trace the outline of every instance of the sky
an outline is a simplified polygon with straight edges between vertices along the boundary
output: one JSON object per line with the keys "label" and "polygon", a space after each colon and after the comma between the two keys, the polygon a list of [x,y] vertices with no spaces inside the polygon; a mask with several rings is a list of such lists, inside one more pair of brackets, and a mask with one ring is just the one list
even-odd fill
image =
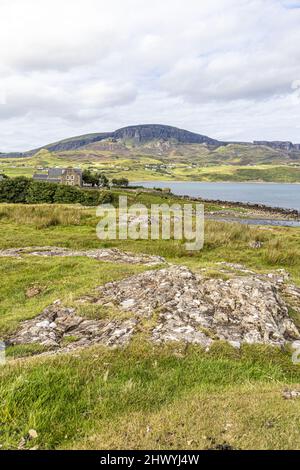
{"label": "sky", "polygon": [[23,151],[65,138],[86,133],[111,131],[127,125],[153,123],[172,125],[210,136],[222,140],[250,141],[257,140],[290,140],[300,144],[300,1],[292,0],[59,0],[0,0],[0,151]]}

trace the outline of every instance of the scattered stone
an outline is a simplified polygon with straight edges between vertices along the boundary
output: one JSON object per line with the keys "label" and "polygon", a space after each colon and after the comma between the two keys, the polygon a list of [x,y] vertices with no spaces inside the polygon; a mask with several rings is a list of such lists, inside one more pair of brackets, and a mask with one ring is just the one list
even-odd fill
{"label": "scattered stone", "polygon": [[28,432],[28,437],[30,440],[35,439],[38,437],[38,434],[36,430],[34,429],[30,429]]}
{"label": "scattered stone", "polygon": [[[218,262],[216,264],[227,269],[229,272],[235,271],[237,271],[248,274],[255,274],[255,272],[251,270],[250,270],[245,266],[241,264],[225,262]],[[222,271],[224,272],[228,272],[228,271]]]}
{"label": "scattered stone", "polygon": [[293,399],[300,398],[300,391],[298,390],[289,390],[287,389],[282,392],[282,394],[283,398],[288,400]]}
{"label": "scattered stone", "polygon": [[31,287],[27,288],[26,293],[25,293],[27,298],[32,298],[38,295],[42,292],[42,288],[39,286],[35,285],[33,286],[29,286]]}
{"label": "scattered stone", "polygon": [[10,257],[21,258],[22,255],[48,257],[54,256],[59,257],[77,257],[81,256],[90,258],[105,262],[132,264],[143,264],[147,266],[154,266],[167,263],[163,257],[144,254],[138,254],[122,251],[116,248],[105,249],[85,250],[72,250],[67,248],[55,247],[45,247],[35,247],[13,248],[5,250],[0,250],[0,257]]}
{"label": "scattered stone", "polygon": [[255,249],[260,249],[263,245],[263,243],[259,241],[253,241],[249,243],[249,247]]}
{"label": "scattered stone", "polygon": [[22,437],[19,442],[18,446],[18,450],[23,450],[25,448],[27,440],[23,437]]}

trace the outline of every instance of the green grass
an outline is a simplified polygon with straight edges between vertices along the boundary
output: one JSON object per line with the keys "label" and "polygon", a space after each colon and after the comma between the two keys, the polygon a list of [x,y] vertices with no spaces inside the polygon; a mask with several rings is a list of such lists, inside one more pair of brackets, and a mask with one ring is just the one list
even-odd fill
{"label": "green grass", "polygon": [[194,346],[184,352],[179,345],[153,349],[147,344],[137,341],[125,350],[113,351],[98,347],[74,355],[40,358],[18,361],[0,369],[1,430],[0,441],[3,448],[16,448],[22,437],[26,438],[29,429],[35,429],[39,437],[33,442],[28,440],[26,448],[38,445],[40,449],[67,448],[147,448],[166,449],[203,448],[211,446],[209,436],[219,442],[227,441],[231,446],[241,448],[299,448],[299,406],[297,402],[283,400],[279,393],[289,384],[298,384],[300,377],[300,368],[292,365],[288,355],[276,350],[263,347],[244,347],[240,353],[222,344],[216,344],[209,354]]}
{"label": "green grass", "polygon": [[[300,228],[270,227],[266,230],[256,226],[246,226],[235,223],[230,223],[206,221],[205,228],[205,243],[203,251],[187,252],[182,241],[170,240],[160,240],[156,241],[146,240],[114,240],[100,241],[96,235],[96,227],[98,220],[95,213],[95,209],[89,209],[50,205],[32,206],[2,205],[0,212],[4,211],[6,215],[0,219],[0,249],[13,247],[57,245],[69,248],[86,249],[104,247],[114,247],[135,252],[143,252],[166,257],[170,261],[188,265],[194,268],[210,265],[220,261],[243,263],[255,270],[272,270],[280,268],[288,269],[291,273],[295,282],[300,284]],[[53,216],[53,211],[60,213],[60,224],[45,227],[45,222]],[[138,196],[132,192],[129,202],[140,202],[144,203],[148,196],[145,192]],[[149,195],[149,202],[166,202],[173,201],[166,196],[166,200],[157,195]],[[249,248],[249,243],[255,240],[263,242],[262,248],[258,250]],[[20,213],[20,224],[16,215]],[[39,217],[44,221],[41,227]]]}

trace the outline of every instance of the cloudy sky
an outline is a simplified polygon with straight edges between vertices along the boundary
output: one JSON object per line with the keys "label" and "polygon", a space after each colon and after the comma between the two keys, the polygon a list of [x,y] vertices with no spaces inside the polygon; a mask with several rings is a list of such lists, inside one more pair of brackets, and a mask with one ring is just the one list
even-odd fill
{"label": "cloudy sky", "polygon": [[0,0],[0,151],[25,150],[64,138],[89,132],[109,131],[126,125],[142,123],[159,123],[173,125],[221,139],[235,140],[272,139],[300,141],[300,1],[286,0]]}

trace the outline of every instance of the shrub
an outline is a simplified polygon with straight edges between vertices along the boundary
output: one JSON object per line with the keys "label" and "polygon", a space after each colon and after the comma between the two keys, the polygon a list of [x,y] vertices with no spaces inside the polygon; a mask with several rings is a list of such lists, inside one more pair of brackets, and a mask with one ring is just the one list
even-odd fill
{"label": "shrub", "polygon": [[[54,196],[53,202],[56,203],[75,203],[82,202],[82,194],[81,190],[76,187],[64,185],[60,185],[56,184],[56,190]],[[49,183],[44,183],[47,184]]]}
{"label": "shrub", "polygon": [[0,181],[0,202],[15,203],[25,203],[28,190],[29,187],[32,182],[29,178],[22,177],[18,177],[13,179],[8,178]]}
{"label": "shrub", "polygon": [[35,181],[30,184],[27,192],[26,199],[26,203],[53,203],[55,195],[57,188],[57,184],[53,183]]}
{"label": "shrub", "polygon": [[129,184],[129,180],[126,178],[121,178],[117,179],[113,178],[111,182],[113,186],[120,187],[127,187]]}

